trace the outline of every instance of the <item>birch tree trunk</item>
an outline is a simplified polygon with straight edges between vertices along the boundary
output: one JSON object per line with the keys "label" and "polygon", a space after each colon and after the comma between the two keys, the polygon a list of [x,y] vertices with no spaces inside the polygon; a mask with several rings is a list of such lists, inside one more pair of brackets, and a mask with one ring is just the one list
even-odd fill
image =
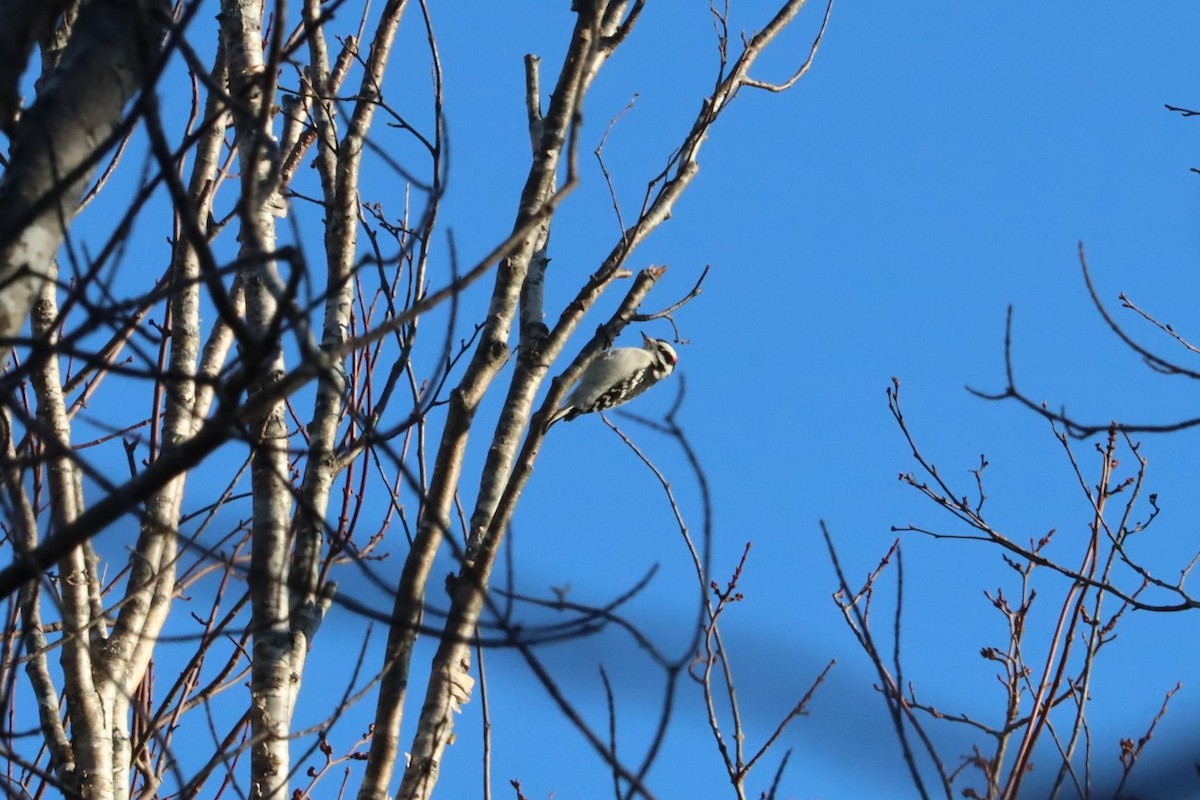
{"label": "birch tree trunk", "polygon": [[[59,65],[16,126],[12,159],[0,182],[0,342],[15,339],[27,321],[32,304],[48,278],[89,179],[105,151],[113,145],[127,121],[126,105],[147,82],[158,55],[167,18],[167,5],[153,0],[95,0],[85,3],[69,37],[70,42]],[[48,28],[42,15],[54,9],[49,8],[34,12],[25,4],[16,18],[35,13],[40,17],[26,26],[14,24],[8,35],[30,37],[14,43],[19,52],[28,51],[34,36]]]}

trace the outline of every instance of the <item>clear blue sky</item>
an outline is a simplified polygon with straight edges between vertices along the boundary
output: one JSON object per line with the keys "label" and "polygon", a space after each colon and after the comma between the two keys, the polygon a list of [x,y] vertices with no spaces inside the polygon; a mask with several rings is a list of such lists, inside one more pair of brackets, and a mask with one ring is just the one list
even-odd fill
{"label": "clear blue sky", "polygon": [[[912,796],[872,672],[830,598],[836,584],[817,524],[827,519],[850,575],[860,580],[889,548],[892,525],[949,523],[895,476],[915,467],[888,411],[883,390],[899,376],[911,425],[930,458],[966,489],[980,453],[988,454],[991,518],[1021,540],[1058,528],[1064,542],[1083,541],[1088,511],[1061,451],[1033,413],[970,397],[963,386],[1001,389],[1005,307],[1016,305],[1016,365],[1024,388],[1089,420],[1165,421],[1195,414],[1195,387],[1151,374],[1110,336],[1087,298],[1075,253],[1084,240],[1100,292],[1114,306],[1121,291],[1195,339],[1200,178],[1199,123],[1165,111],[1163,103],[1200,107],[1195,3],[855,3],[841,0],[810,76],[781,97],[746,90],[704,146],[701,174],[670,220],[630,263],[671,265],[648,307],[665,306],[689,290],[706,264],[714,267],[701,297],[677,314],[688,397],[679,418],[704,461],[716,505],[716,578],[731,572],[747,540],[754,544],[742,588],[746,595],[726,627],[753,750],[831,658],[839,662],[810,708],[777,745],[795,750],[781,797],[834,799]],[[571,600],[602,605],[659,563],[656,584],[628,612],[663,642],[678,648],[693,614],[694,588],[685,552],[660,490],[642,465],[597,418],[555,428],[515,523],[519,589],[534,595],[570,584]],[[716,72],[715,39],[706,2],[651,3],[632,39],[603,71],[585,107],[584,186],[567,204],[553,231],[547,301],[552,317],[611,248],[618,230],[592,151],[609,121],[637,94],[637,103],[609,138],[608,162],[628,216],[687,128]],[[471,263],[509,231],[529,157],[523,102],[523,54],[540,54],[548,92],[573,23],[567,0],[432,5],[443,61],[452,156],[444,230],[452,228],[463,263]],[[1004,626],[981,592],[1014,583],[993,547],[906,537],[906,674],[938,708],[998,720],[1003,697],[978,649],[1004,643]],[[1168,688],[1184,682],[1141,767],[1148,797],[1168,770],[1188,776],[1200,701],[1199,616],[1134,615],[1098,664],[1091,721],[1095,769],[1102,780],[1115,775],[1118,738],[1141,736]],[[611,792],[607,773],[514,656],[498,652],[489,659],[497,797],[518,777],[529,797],[592,798]],[[659,710],[656,675],[626,638],[616,632],[542,652],[597,729],[606,729],[600,663],[613,679],[627,753]],[[1152,486],[1165,510],[1143,552],[1167,578],[1196,551],[1195,432],[1145,440]],[[689,685],[652,782],[663,798],[729,796],[697,691]],[[297,722],[316,722],[362,638],[362,623],[337,609],[318,639]],[[422,33],[414,8],[390,79],[388,99],[419,124],[429,110]],[[478,797],[478,696],[460,718],[459,738],[442,768],[443,797]],[[662,435],[622,422],[673,481],[690,524],[701,523],[698,495],[682,455]],[[822,17],[815,3],[755,71],[759,78],[783,78],[802,60]],[[734,2],[732,28],[753,31],[773,14],[772,2]],[[636,411],[650,416],[668,409],[677,386],[666,383],[637,401]],[[334,735],[339,752],[365,731],[372,697]],[[963,730],[935,727],[951,763],[973,743]],[[394,175],[362,192],[399,205]],[[1122,319],[1168,353],[1182,354],[1126,312]],[[769,759],[750,782],[752,795],[766,787],[777,760]],[[468,503],[476,486],[480,455],[463,481]],[[463,317],[472,318],[487,290],[472,291]],[[1062,584],[1043,582],[1047,614]],[[1079,443],[1078,457],[1095,465],[1091,443]],[[449,274],[445,259],[435,263],[434,286]],[[399,548],[382,570],[394,577],[400,564]],[[334,23],[344,35],[357,25],[349,16]],[[646,328],[660,337],[672,333],[662,321]]]}

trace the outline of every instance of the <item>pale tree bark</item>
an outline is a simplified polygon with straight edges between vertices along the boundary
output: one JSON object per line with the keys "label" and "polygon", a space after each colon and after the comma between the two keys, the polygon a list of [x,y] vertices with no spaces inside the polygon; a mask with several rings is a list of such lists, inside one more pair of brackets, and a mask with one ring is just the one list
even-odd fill
{"label": "pale tree bark", "polygon": [[44,284],[95,165],[125,122],[125,105],[143,87],[157,59],[167,19],[166,5],[155,0],[90,0],[79,15],[60,66],[17,125],[13,158],[0,183],[0,342],[17,337],[26,321],[33,302]]}
{"label": "pale tree bark", "polygon": [[[188,476],[182,472],[149,497],[130,569],[130,577],[112,633],[99,654],[104,703],[113,710],[115,794],[118,798],[128,797],[133,757],[129,728],[129,701],[145,675],[174,599],[179,552],[177,534]],[[167,280],[171,286],[169,315],[170,349],[161,386],[162,403],[161,436],[156,435],[157,452],[150,453],[153,460],[193,437],[211,402],[211,382],[198,390],[196,378],[202,350],[200,258],[188,237],[177,235]],[[212,186],[217,179],[227,117],[218,98],[210,95],[206,110],[207,127],[201,134],[188,187],[189,203],[176,213],[191,216],[189,224],[202,227],[212,212]],[[223,364],[229,348],[228,326],[216,325],[203,377],[214,377],[213,364]],[[219,56],[216,76],[224,75]]]}
{"label": "pale tree bark", "polygon": [[[351,326],[355,288],[353,280],[358,243],[362,157],[381,96],[384,74],[408,0],[394,0],[385,7],[370,45],[364,71],[344,136],[339,142],[335,108],[332,100],[343,76],[332,68],[320,16],[320,2],[308,0],[304,10],[310,57],[308,76],[311,86],[312,116],[318,151],[317,162],[325,204],[326,296],[320,348],[330,358],[338,360]],[[318,375],[312,420],[309,425],[309,452],[297,500],[296,541],[291,583],[294,597],[292,617],[294,674],[301,677],[309,646],[337,589],[321,585],[320,574],[331,488],[343,465],[336,448],[336,438],[344,415],[348,376],[340,363]],[[297,679],[292,699],[293,710],[300,683]]]}
{"label": "pale tree bark", "polygon": [[559,164],[565,152],[570,127],[575,120],[582,97],[607,54],[598,47],[599,21],[595,16],[580,13],[543,128],[543,138],[527,178],[513,232],[524,234],[516,249],[499,266],[484,329],[462,380],[451,393],[449,410],[430,484],[423,501],[416,536],[406,560],[393,611],[366,774],[359,795],[360,800],[387,798],[398,752],[413,649],[423,617],[424,598],[434,559],[449,528],[451,510],[467,448],[475,410],[508,358],[508,343],[523,282],[531,259],[546,235],[538,230],[547,202],[555,188]]}
{"label": "pale tree bark", "polygon": [[[74,764],[69,751],[56,744],[54,763],[65,788],[88,797],[128,797],[131,779],[130,698],[143,677],[174,595],[175,531],[182,501],[183,479],[181,475],[149,499],[127,593],[111,634],[107,633],[92,549],[86,543],[74,549],[63,564],[68,574],[64,620],[72,629],[63,642],[64,665],[68,666],[72,749],[85,755]],[[55,356],[57,317],[57,265],[51,261],[34,315],[33,333],[45,355],[34,372],[43,436],[51,436],[61,449],[51,473],[59,477],[54,490],[55,529],[60,529],[77,519],[84,508],[80,475],[71,455],[71,413],[64,401],[65,389]],[[194,373],[198,343],[197,294],[193,273],[181,248],[175,275],[181,290],[172,296],[176,330],[169,372],[182,377],[170,383],[163,431],[169,447],[191,434],[195,426],[194,384],[187,376]],[[92,10],[62,36],[67,43],[64,72],[56,75],[48,61],[48,85],[34,109],[49,116],[71,93],[80,89],[101,92],[104,87],[86,83],[66,89],[59,88],[73,79],[71,69],[96,69],[95,31],[87,32],[89,23],[107,31],[112,19],[96,21]],[[126,51],[117,46],[108,56],[133,60],[121,66],[139,76],[154,57],[158,42],[137,40],[161,29],[164,19],[144,17],[152,11],[148,5],[138,12],[144,24],[124,30]],[[198,186],[212,180],[212,166],[223,137],[220,124],[212,127],[193,178],[197,196],[204,194]],[[35,585],[21,590],[31,636],[41,643],[39,600]],[[43,727],[50,731],[59,730],[46,719],[52,709],[39,656],[29,668],[44,702]],[[85,146],[102,147],[96,138],[75,146],[76,160],[96,159],[103,151],[86,152]],[[58,170],[54,142],[40,141],[29,146],[35,153],[40,147]],[[18,154],[27,152],[24,138],[39,128],[23,128],[18,137]],[[25,502],[14,489],[20,482],[15,474],[8,482],[16,506]],[[58,223],[64,228],[71,215],[56,219],[52,216],[29,224]],[[59,199],[60,209],[79,198],[70,192]],[[16,169],[6,175],[6,182],[22,173]],[[122,95],[106,93],[110,103]],[[200,213],[208,214],[207,205],[199,203]],[[77,108],[73,119],[82,125]],[[109,118],[110,128],[120,119]]]}
{"label": "pale tree bark", "polygon": [[[97,615],[92,603],[95,583],[94,555],[88,545],[75,548],[60,565],[62,596],[61,612],[64,629],[61,658],[76,770],[68,786],[87,798],[107,798],[113,795],[112,743],[108,734],[111,709],[105,707],[97,687],[91,639],[102,637],[103,616]],[[54,511],[54,526],[60,528],[70,524],[84,507],[81,477],[70,455],[71,428],[64,400],[57,356],[54,352],[58,311],[56,296],[57,263],[52,259],[32,319],[33,334],[46,347],[46,355],[33,373],[33,383],[38,401],[38,417],[42,435],[56,445],[49,466],[51,500]]]}
{"label": "pale tree bark", "polygon": [[[50,647],[45,631],[41,609],[42,589],[40,582],[32,581],[21,586],[18,597],[22,628],[21,633],[27,660],[25,669],[31,684],[38,710],[38,721],[50,754],[50,767],[62,787],[78,791],[77,768],[73,748],[63,721],[63,711],[59,701],[59,690],[51,671],[48,655]],[[22,483],[13,436],[13,424],[6,408],[0,416],[0,432],[4,446],[4,486],[10,507],[16,512],[10,516],[14,548],[19,557],[27,556],[37,544],[38,522],[33,504]]]}
{"label": "pale tree bark", "polygon": [[[249,397],[262,396],[284,377],[286,368],[280,337],[289,300],[276,261],[276,217],[286,212],[279,190],[280,167],[279,144],[273,132],[274,115],[271,108],[275,92],[277,63],[274,54],[269,64],[264,56],[262,23],[264,12],[262,0],[225,0],[222,4],[221,35],[229,69],[231,95],[236,99],[233,115],[241,174],[240,243],[241,276],[246,296],[246,337],[239,345],[244,366],[252,375],[247,385]],[[292,502],[289,480],[286,410],[281,397],[268,401],[249,422],[252,459],[253,513],[249,583],[252,605],[253,646],[251,680],[251,798],[286,799],[290,754],[288,727],[295,676],[291,667],[291,640],[289,622],[288,560]]]}

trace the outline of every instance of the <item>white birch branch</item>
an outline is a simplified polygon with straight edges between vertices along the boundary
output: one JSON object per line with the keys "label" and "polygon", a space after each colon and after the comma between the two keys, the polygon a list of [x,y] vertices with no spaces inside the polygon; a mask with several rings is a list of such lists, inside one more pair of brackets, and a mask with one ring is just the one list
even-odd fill
{"label": "white birch branch", "polygon": [[[713,124],[746,81],[757,58],[803,7],[806,0],[792,0],[784,5],[763,31],[751,38],[731,71],[705,101],[691,129],[637,222],[624,233],[602,266],[566,310],[550,335],[536,347],[537,358],[522,359],[518,364],[483,473],[477,505],[471,520],[471,548],[468,561],[457,579],[450,614],[441,639],[399,798],[410,800],[427,798],[435,785],[445,747],[454,735],[454,714],[469,700],[473,683],[469,643],[479,621],[492,567],[516,504],[531,473],[543,433],[536,425],[526,438],[519,470],[512,472],[516,449],[542,380],[582,317],[617,274],[631,252],[672,213],[673,207],[699,171],[698,154]],[[544,408],[554,408],[567,388],[564,381],[545,400]]]}
{"label": "white birch branch", "polygon": [[538,229],[546,220],[551,196],[560,197],[571,185],[554,195],[558,166],[592,68],[598,32],[592,20],[582,13],[578,19],[544,126],[543,143],[528,176],[514,229],[514,249],[500,262],[485,327],[461,383],[451,392],[446,423],[437,453],[433,474],[418,520],[417,533],[405,563],[394,604],[367,767],[358,796],[360,800],[382,800],[389,796],[389,785],[395,769],[413,649],[422,620],[424,599],[429,573],[450,523],[450,512],[459,481],[475,410],[507,359],[511,329],[516,316],[518,299],[535,245]]}
{"label": "white birch branch", "polygon": [[[79,792],[89,800],[109,800],[113,797],[112,744],[109,734],[110,709],[104,706],[95,682],[93,653],[90,644],[95,620],[93,616],[91,574],[85,549],[81,546],[71,550],[59,565],[62,604],[60,610],[63,623],[61,660],[73,748],[75,754]],[[54,527],[59,530],[74,521],[84,508],[80,475],[73,461],[60,453],[71,450],[71,429],[62,392],[62,383],[55,346],[58,326],[57,285],[57,262],[52,259],[32,317],[32,332],[45,348],[40,362],[32,372],[32,380],[38,402],[39,435],[54,442],[46,461]]]}
{"label": "white birch branch", "polygon": [[[241,342],[243,361],[253,372],[247,388],[250,397],[268,391],[286,372],[279,334],[287,302],[273,255],[276,245],[275,218],[284,212],[279,191],[279,149],[271,128],[277,64],[265,62],[262,41],[262,0],[222,0],[221,34],[228,64],[231,94],[240,101],[233,111],[241,172],[240,234],[248,341]],[[251,566],[248,579],[252,601],[253,648],[251,678],[251,719],[252,731],[250,795],[254,799],[287,800],[290,765],[289,726],[293,682],[288,573],[291,502],[285,405],[279,399],[261,408],[261,414],[251,422],[253,460],[251,470],[253,504]],[[283,20],[275,19],[276,37]]]}

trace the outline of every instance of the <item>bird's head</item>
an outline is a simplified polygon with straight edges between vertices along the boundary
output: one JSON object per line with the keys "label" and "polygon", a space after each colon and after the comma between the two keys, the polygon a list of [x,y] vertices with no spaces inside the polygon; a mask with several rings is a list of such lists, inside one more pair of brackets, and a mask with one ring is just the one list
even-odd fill
{"label": "bird's head", "polygon": [[642,333],[644,343],[643,347],[655,355],[665,366],[665,373],[670,374],[678,363],[678,357],[676,352],[672,345],[665,340],[650,337]]}

